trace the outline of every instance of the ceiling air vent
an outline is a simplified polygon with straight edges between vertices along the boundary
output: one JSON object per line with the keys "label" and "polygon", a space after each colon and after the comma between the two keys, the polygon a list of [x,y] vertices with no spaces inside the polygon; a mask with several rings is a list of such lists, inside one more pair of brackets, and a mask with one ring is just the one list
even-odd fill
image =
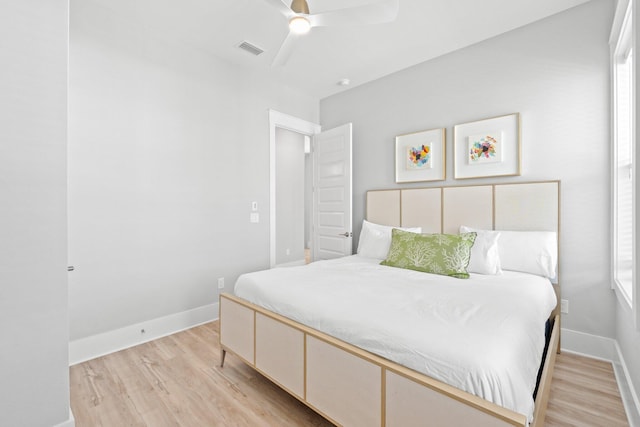
{"label": "ceiling air vent", "polygon": [[246,41],[242,41],[238,46],[240,48],[256,56],[259,55],[264,52],[264,50]]}

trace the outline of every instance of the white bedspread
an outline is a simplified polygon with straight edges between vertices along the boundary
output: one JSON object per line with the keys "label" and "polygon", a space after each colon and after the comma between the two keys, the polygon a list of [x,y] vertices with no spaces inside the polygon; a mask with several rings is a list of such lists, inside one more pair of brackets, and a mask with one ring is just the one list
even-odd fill
{"label": "white bedspread", "polygon": [[355,255],[335,260],[317,262],[306,266],[274,269],[245,274],[239,277],[235,286],[236,295],[258,305],[410,368],[532,418],[534,402],[532,396],[545,343],[544,324],[556,304],[556,297],[550,282],[544,278],[523,273],[505,271],[502,275],[490,276],[472,274],[470,279],[458,279],[378,265],[379,261]]}

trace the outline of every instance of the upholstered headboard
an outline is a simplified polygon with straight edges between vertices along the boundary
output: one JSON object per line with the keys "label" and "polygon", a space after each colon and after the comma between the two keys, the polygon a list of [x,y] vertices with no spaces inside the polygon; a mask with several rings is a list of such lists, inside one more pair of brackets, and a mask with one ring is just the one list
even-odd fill
{"label": "upholstered headboard", "polygon": [[545,182],[439,187],[384,190],[367,191],[366,216],[368,221],[393,226],[412,227],[421,226],[424,233],[457,233],[460,225],[488,229],[552,231],[559,233],[560,215],[559,207],[560,189],[560,181],[549,181]]}
{"label": "upholstered headboard", "polygon": [[[366,202],[366,219],[375,223],[399,227],[422,227],[423,233],[444,233],[457,234],[461,225],[482,229],[528,231],[552,231],[557,233],[559,247],[560,225],[560,181],[546,181],[525,183],[452,186],[368,191]],[[560,301],[560,287],[556,284],[556,292]],[[559,266],[556,280],[559,284]],[[558,258],[560,261],[560,252],[558,246]]]}

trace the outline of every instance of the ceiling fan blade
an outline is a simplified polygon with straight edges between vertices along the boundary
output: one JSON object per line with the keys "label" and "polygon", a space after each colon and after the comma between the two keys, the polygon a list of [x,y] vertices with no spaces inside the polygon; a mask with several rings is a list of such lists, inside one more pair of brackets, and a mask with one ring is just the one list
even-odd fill
{"label": "ceiling fan blade", "polygon": [[288,4],[283,0],[264,0],[268,3],[280,11],[280,13],[281,13],[287,17],[290,17],[295,14],[290,8]]}
{"label": "ceiling fan blade", "polygon": [[283,66],[287,63],[294,49],[298,36],[296,33],[289,32],[287,36],[281,45],[279,50],[272,62],[272,67]]}
{"label": "ceiling fan blade", "polygon": [[313,27],[320,26],[342,26],[359,25],[380,24],[394,21],[397,16],[399,8],[399,0],[380,0],[370,4],[322,13],[309,15],[308,17]]}

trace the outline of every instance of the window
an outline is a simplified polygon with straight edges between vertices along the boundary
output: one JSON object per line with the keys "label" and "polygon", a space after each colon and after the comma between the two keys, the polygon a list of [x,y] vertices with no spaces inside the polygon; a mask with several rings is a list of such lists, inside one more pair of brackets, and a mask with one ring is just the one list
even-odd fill
{"label": "window", "polygon": [[634,194],[635,172],[633,168],[633,163],[635,152],[634,56],[632,22],[632,1],[628,2],[617,37],[612,39],[615,43],[612,56],[614,85],[613,86],[613,104],[614,114],[613,127],[614,143],[612,160],[613,184],[613,268],[615,285],[631,307],[633,300],[634,249]]}

